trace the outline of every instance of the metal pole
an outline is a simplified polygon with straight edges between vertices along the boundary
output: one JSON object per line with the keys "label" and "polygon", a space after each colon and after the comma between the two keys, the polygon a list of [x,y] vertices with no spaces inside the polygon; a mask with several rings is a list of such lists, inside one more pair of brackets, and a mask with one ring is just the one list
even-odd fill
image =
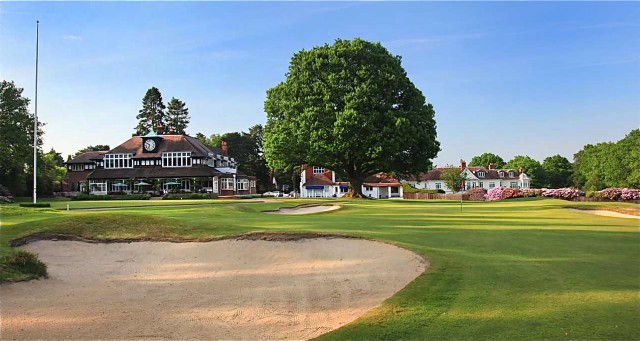
{"label": "metal pole", "polygon": [[39,21],[37,21],[36,44],[36,62],[35,85],[35,95],[34,126],[34,133],[33,152],[34,156],[33,165],[33,203],[35,204],[37,201],[37,145],[38,139],[37,132],[38,122],[37,109],[38,97],[37,93],[38,87],[38,71],[39,33]]}

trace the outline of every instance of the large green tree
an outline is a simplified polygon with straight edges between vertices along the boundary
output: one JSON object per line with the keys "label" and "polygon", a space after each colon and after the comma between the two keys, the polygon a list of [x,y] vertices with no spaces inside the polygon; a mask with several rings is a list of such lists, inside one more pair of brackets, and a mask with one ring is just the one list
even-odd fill
{"label": "large green tree", "polygon": [[135,127],[136,135],[144,135],[153,130],[159,125],[165,126],[166,120],[165,106],[162,99],[162,96],[158,88],[152,86],[146,93],[142,101],[143,106],[136,118],[138,119],[138,125]]}
{"label": "large green tree", "polygon": [[447,167],[441,172],[440,178],[444,183],[448,189],[455,193],[460,192],[463,188],[463,184],[466,179],[465,175],[461,173],[461,169],[456,167]]}
{"label": "large green tree", "polygon": [[489,153],[484,153],[478,156],[474,156],[468,166],[473,166],[478,167],[480,166],[485,167],[489,167],[489,163],[494,163],[494,168],[499,169],[503,168],[506,162],[499,156],[495,154]]}
{"label": "large green tree", "polygon": [[[37,174],[37,188],[38,196],[51,196],[53,192],[62,190],[62,181],[66,176],[67,172],[62,156],[52,148],[49,152],[45,153],[41,152],[38,153]],[[28,188],[31,188],[33,181],[32,175],[26,179]],[[32,173],[32,165],[28,165],[30,175]]]}
{"label": "large green tree", "polygon": [[529,176],[530,180],[530,187],[534,188],[538,188],[544,186],[544,172],[540,163],[540,162],[528,156],[518,155],[505,164],[504,168],[509,169],[518,170],[521,166],[524,172]]}
{"label": "large green tree", "polygon": [[[4,81],[0,82],[0,184],[5,186],[15,195],[19,196],[28,194],[26,180],[29,175],[29,166],[33,161],[33,141],[34,115],[29,112],[28,107],[30,100],[22,95],[23,89],[16,87],[13,81]],[[38,132],[38,147],[41,143],[42,129],[39,123]]]}
{"label": "large green tree", "polygon": [[548,157],[543,160],[542,167],[544,174],[544,181],[543,186],[549,188],[561,188],[570,186],[572,183],[571,177],[573,173],[572,165],[568,159],[560,155],[553,155],[555,156]]}
{"label": "large green tree", "polygon": [[640,143],[640,129],[634,129],[620,141],[614,142],[604,142],[593,145],[589,144],[584,146],[584,148],[574,155],[574,168],[573,180],[575,185],[586,190],[600,190],[607,187],[629,187],[636,188],[640,187]]}
{"label": "large green tree", "polygon": [[394,172],[398,174],[415,174],[429,170],[440,148],[437,140],[433,106],[425,102],[425,98],[409,79],[401,64],[401,57],[392,55],[380,44],[357,39],[351,41],[337,39],[335,43],[301,51],[293,55],[285,81],[268,90],[265,105],[267,120],[264,136],[265,157],[270,167],[275,170],[290,170],[303,163],[320,166],[334,170],[340,176],[350,181],[349,196],[362,196],[361,186],[365,178],[379,172]]}
{"label": "large green tree", "polygon": [[165,128],[168,133],[173,130],[175,134],[185,134],[185,130],[190,122],[189,111],[185,103],[173,97],[167,106],[166,119],[166,126]]}

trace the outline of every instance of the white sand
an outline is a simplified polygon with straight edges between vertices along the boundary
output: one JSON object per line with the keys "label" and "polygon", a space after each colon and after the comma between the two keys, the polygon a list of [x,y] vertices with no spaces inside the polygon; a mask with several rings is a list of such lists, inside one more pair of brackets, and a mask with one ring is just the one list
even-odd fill
{"label": "white sand", "polygon": [[227,240],[204,243],[178,243],[148,242],[105,244],[94,244],[75,241],[40,241],[29,244],[23,248],[37,253],[49,267],[50,279],[0,285],[1,339],[309,339],[335,329],[362,316],[366,311],[380,304],[425,271],[427,264],[421,257],[409,251],[383,243],[354,239],[305,239],[285,242],[239,240]]}
{"label": "white sand", "polygon": [[574,209],[570,208],[570,210],[597,215],[610,217],[627,218],[640,219],[640,216],[615,212],[604,210],[590,210]]}
{"label": "white sand", "polygon": [[317,213],[322,212],[326,212],[336,210],[342,208],[338,205],[317,205],[313,206],[302,206],[290,208],[281,208],[276,211],[268,211],[264,213],[275,214],[296,215]]}

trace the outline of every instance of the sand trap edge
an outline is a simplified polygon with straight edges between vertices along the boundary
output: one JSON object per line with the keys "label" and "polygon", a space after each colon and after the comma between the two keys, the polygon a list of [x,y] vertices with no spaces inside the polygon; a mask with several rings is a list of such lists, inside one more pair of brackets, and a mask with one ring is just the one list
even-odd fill
{"label": "sand trap edge", "polygon": [[[302,215],[315,214],[329,212],[337,210],[342,209],[342,205],[324,204],[302,204],[292,207],[282,207],[278,209],[274,210],[266,210],[261,212],[268,214],[289,215]],[[290,212],[294,212],[297,210],[302,210],[310,208],[314,208],[316,207],[326,207],[327,209],[312,212],[302,213],[287,213]]]}
{"label": "sand trap edge", "polygon": [[609,217],[623,218],[640,219],[640,216],[636,215],[623,213],[619,212],[600,209],[582,209],[570,207],[565,207],[565,209],[589,214],[602,216]]}

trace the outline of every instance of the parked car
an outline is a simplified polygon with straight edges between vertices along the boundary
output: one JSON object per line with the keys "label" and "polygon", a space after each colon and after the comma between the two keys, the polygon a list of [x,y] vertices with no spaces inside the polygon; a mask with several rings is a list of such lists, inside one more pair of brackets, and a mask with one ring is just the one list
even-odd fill
{"label": "parked car", "polygon": [[284,193],[279,191],[269,191],[269,192],[262,193],[264,197],[283,197],[284,195]]}

